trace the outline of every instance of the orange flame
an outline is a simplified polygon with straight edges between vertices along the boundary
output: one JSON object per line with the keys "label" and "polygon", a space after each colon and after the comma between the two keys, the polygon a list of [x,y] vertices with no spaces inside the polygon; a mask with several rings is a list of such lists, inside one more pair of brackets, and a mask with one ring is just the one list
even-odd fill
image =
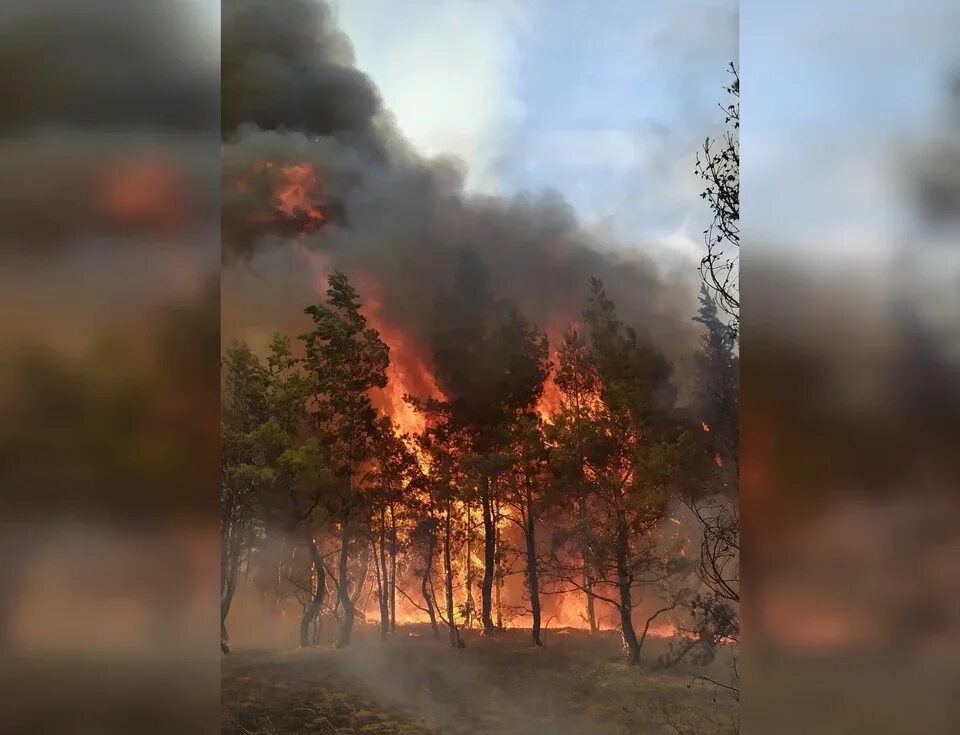
{"label": "orange flame", "polygon": [[576,322],[570,323],[560,323],[547,330],[548,342],[551,347],[549,356],[550,370],[544,383],[542,392],[536,407],[537,413],[544,422],[549,422],[562,409],[562,397],[559,389],[555,381],[556,373],[559,363],[559,351],[558,347],[562,342],[564,330],[569,327],[576,327]]}
{"label": "orange flame", "polygon": [[[542,392],[535,409],[544,422],[551,422],[564,407],[564,399],[556,382],[556,376],[559,365],[559,351],[558,347],[563,341],[563,335],[567,329],[573,329],[580,330],[580,324],[576,320],[568,322],[561,322],[547,331],[549,344],[554,347],[550,350],[549,360],[550,364],[550,370],[544,383]],[[590,396],[581,396],[580,400],[586,403],[581,405],[581,409],[594,411],[599,410],[602,404],[598,393]]]}
{"label": "orange flame", "polygon": [[[404,398],[409,395],[425,398],[443,398],[427,356],[407,332],[387,319],[381,284],[372,279],[352,274],[352,279],[361,297],[361,311],[370,326],[378,331],[382,340],[391,349],[386,386],[373,392],[373,404],[393,420],[398,435],[423,433],[427,422]],[[544,625],[549,629],[589,629],[584,595],[576,590],[542,597]],[[545,420],[550,420],[562,406],[562,398],[554,380],[558,354],[553,350],[551,354],[552,368],[537,406],[538,413]],[[313,269],[317,291],[323,293],[329,269],[325,255],[303,248],[299,251]],[[397,599],[396,619],[400,625],[425,624],[428,616],[402,596]],[[617,616],[602,603],[597,602],[597,626],[604,631],[616,630],[618,623]],[[670,637],[678,634],[674,622],[658,619],[652,623],[646,634],[651,637]],[[465,519],[469,512],[475,531],[482,526],[481,509],[475,504],[468,509],[464,504],[458,503],[456,512]],[[506,627],[529,627],[531,619],[529,613],[523,613],[504,620]],[[379,621],[379,610],[375,600],[371,603],[368,598],[362,605],[368,623]],[[475,581],[484,565],[477,545],[470,552],[470,564],[475,569]],[[466,549],[462,549],[459,557],[453,560],[456,576],[461,581],[466,564]],[[505,534],[510,527],[506,517],[513,511],[503,506],[498,523]],[[518,589],[508,584],[504,589],[505,599],[518,599]],[[456,593],[457,609],[461,610],[466,600],[466,591],[460,588]],[[417,453],[422,470],[428,471],[428,461]],[[462,613],[455,614],[459,624],[465,624]],[[559,339],[551,339],[551,344],[559,344]]]}
{"label": "orange flame", "polygon": [[371,327],[378,331],[382,340],[390,348],[390,360],[387,370],[387,386],[378,391],[374,401],[378,408],[384,411],[398,427],[398,434],[420,434],[425,428],[425,418],[413,408],[404,397],[409,395],[423,398],[440,397],[441,393],[424,356],[420,354],[402,330],[389,324],[383,316],[383,304],[379,286],[373,281],[360,279],[359,289],[363,294],[363,305],[361,310]]}
{"label": "orange flame", "polygon": [[[300,223],[301,233],[306,234],[314,232],[322,226],[326,219],[322,207],[325,197],[321,179],[311,163],[301,163],[278,167],[280,180],[273,192],[273,199],[276,213],[288,220]],[[235,185],[238,190],[245,191],[250,188],[254,176],[274,169],[274,163],[270,161],[260,161],[255,163],[250,172],[236,181]],[[257,220],[261,218],[255,215],[253,219]]]}
{"label": "orange flame", "polygon": [[280,168],[285,181],[276,194],[277,209],[290,220],[306,217],[302,230],[306,233],[315,231],[324,221],[325,217],[314,201],[315,196],[322,197],[322,189],[319,178],[311,164],[304,163]]}
{"label": "orange flame", "polygon": [[555,382],[556,366],[558,362],[556,350],[551,350],[550,358],[551,364],[551,369],[544,383],[542,392],[537,404],[536,410],[541,419],[545,422],[549,422],[561,407],[561,397],[559,389]]}

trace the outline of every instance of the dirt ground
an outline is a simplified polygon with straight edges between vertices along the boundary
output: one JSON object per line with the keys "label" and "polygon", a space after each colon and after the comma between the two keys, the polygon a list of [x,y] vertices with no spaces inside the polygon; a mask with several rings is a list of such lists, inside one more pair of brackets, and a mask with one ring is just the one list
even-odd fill
{"label": "dirt ground", "polygon": [[609,632],[593,637],[582,631],[547,631],[545,649],[531,648],[526,631],[508,630],[491,639],[466,630],[466,650],[453,650],[431,639],[428,629],[404,628],[386,642],[379,642],[373,626],[361,627],[349,649],[318,648],[300,651],[237,650],[222,660],[222,733],[269,735],[373,733],[384,735],[448,734],[452,735],[523,734],[537,735],[716,734],[731,732],[738,708],[729,695],[711,685],[695,681],[697,674],[723,680],[730,661],[717,661],[709,668],[688,666],[656,670],[652,662],[667,649],[668,640],[648,639],[642,654],[647,664],[637,669],[622,664],[617,635]]}

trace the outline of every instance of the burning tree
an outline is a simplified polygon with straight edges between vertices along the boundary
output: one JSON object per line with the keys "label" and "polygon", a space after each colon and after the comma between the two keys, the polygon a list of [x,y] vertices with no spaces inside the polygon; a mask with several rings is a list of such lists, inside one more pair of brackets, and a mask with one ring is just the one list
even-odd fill
{"label": "burning tree", "polygon": [[[677,411],[668,362],[619,317],[600,280],[594,280],[585,315],[586,336],[568,329],[557,354],[556,403],[549,412],[540,405],[550,365],[547,341],[511,303],[496,298],[483,263],[473,253],[463,253],[453,289],[439,298],[433,341],[433,362],[442,392],[427,398],[406,397],[421,428],[417,436],[407,435],[391,418],[396,402],[380,404],[373,399],[398,372],[390,365],[390,350],[362,312],[359,295],[341,272],[329,276],[326,300],[305,310],[314,328],[299,337],[304,356],[294,357],[289,338],[275,336],[265,366],[244,347],[228,352],[236,427],[247,431],[223,457],[232,481],[259,482],[251,512],[265,533],[281,534],[275,577],[277,600],[293,591],[303,608],[299,638],[303,647],[317,640],[318,620],[324,609],[339,620],[337,645],[348,645],[358,610],[366,610],[364,591],[372,558],[382,639],[396,629],[398,595],[425,614],[437,635],[439,620],[448,627],[451,646],[463,647],[459,624],[469,624],[473,561],[470,557],[473,527],[482,528],[481,618],[486,635],[501,625],[500,585],[522,559],[532,643],[541,646],[542,596],[582,592],[591,630],[597,630],[596,601],[616,609],[628,662],[635,664],[654,617],[679,605],[684,595],[676,583],[685,570],[661,544],[668,503],[695,464]],[[712,376],[726,345],[711,300],[705,297],[699,318],[712,336],[698,366]],[[564,556],[541,554],[537,527],[548,518]],[[633,621],[648,589],[665,602],[639,630]],[[405,570],[417,580],[420,604],[404,588]],[[708,415],[719,429],[701,434],[721,442],[723,422],[716,411]],[[331,581],[337,594],[329,604],[326,591]],[[439,579],[443,600],[438,602],[434,580]],[[293,541],[289,560],[281,553]]]}
{"label": "burning tree", "polygon": [[526,588],[530,606],[532,643],[536,646],[542,646],[541,635],[541,588],[537,544],[537,526],[547,509],[549,489],[549,451],[545,442],[542,423],[536,413],[530,412],[520,416],[514,425],[508,456],[510,463],[506,473],[503,503],[507,509],[506,517],[520,529],[523,545],[521,555],[524,559]]}
{"label": "burning tree", "polygon": [[580,587],[585,597],[586,619],[592,634],[598,631],[595,598],[593,592],[595,572],[599,562],[595,555],[594,530],[588,511],[589,487],[586,474],[587,462],[586,452],[592,426],[601,405],[599,391],[600,381],[589,346],[580,333],[572,328],[565,333],[558,355],[558,363],[554,380],[558,390],[560,404],[547,427],[547,437],[552,449],[550,456],[553,481],[553,494],[561,501],[567,497],[571,500],[576,512],[555,536],[555,546],[567,546],[574,559],[580,559]]}
{"label": "burning tree", "polygon": [[[434,611],[447,627],[449,635],[449,643],[452,648],[464,647],[457,624],[455,597],[455,577],[454,558],[460,542],[459,526],[466,478],[462,461],[466,434],[454,426],[448,416],[449,407],[442,401],[432,399],[417,403],[418,409],[430,417],[430,422],[418,440],[419,447],[429,461],[430,471],[427,480],[427,518],[423,520],[418,535],[420,542],[426,542],[427,550],[424,554],[424,567],[421,579],[421,592],[427,600],[427,610]],[[437,604],[432,582],[432,548],[438,533],[441,538],[442,587],[444,595],[444,606]]]}
{"label": "burning tree", "polygon": [[378,420],[377,435],[373,450],[374,463],[370,481],[373,492],[368,496],[370,517],[369,521],[374,540],[374,554],[379,603],[381,638],[396,630],[397,571],[401,539],[401,526],[406,523],[407,510],[415,516],[422,511],[420,500],[415,492],[424,486],[424,478],[414,453],[408,444],[409,438],[397,434],[397,428],[387,416]]}
{"label": "burning tree", "polygon": [[[629,664],[638,664],[641,644],[634,627],[635,589],[645,586],[662,587],[678,570],[657,546],[657,531],[663,521],[687,451],[686,436],[673,417],[674,390],[669,380],[669,363],[620,320],[600,281],[594,279],[585,318],[590,334],[589,345],[574,331],[567,332],[560,354],[560,369],[557,380],[563,403],[551,436],[557,445],[555,470],[561,483],[568,481],[581,511],[563,539],[571,540],[582,561],[579,568],[557,561],[553,573],[570,586],[611,605],[619,613],[621,633]],[[677,606],[675,599],[662,612]]]}
{"label": "burning tree", "polygon": [[[339,620],[338,646],[348,645],[356,614],[367,609],[364,593],[371,558],[383,640],[396,629],[399,597],[424,613],[438,635],[440,621],[448,627],[451,646],[463,647],[460,624],[469,624],[472,568],[483,568],[481,621],[487,635],[501,625],[499,583],[508,575],[523,571],[528,607],[506,605],[529,613],[533,645],[542,645],[542,595],[584,593],[590,629],[597,630],[596,601],[616,609],[629,662],[636,663],[647,631],[656,615],[676,607],[679,597],[673,582],[681,570],[659,544],[661,523],[687,457],[685,436],[675,415],[669,363],[619,318],[601,283],[595,279],[585,315],[587,338],[569,329],[559,350],[555,375],[557,405],[547,413],[540,404],[550,365],[547,340],[510,304],[495,297],[482,261],[464,253],[454,289],[439,300],[433,346],[439,392],[430,398],[405,397],[418,416],[419,435],[404,434],[388,412],[397,406],[373,400],[392,375],[389,348],[363,314],[359,296],[341,272],[329,276],[326,300],[305,310],[315,328],[300,336],[304,356],[295,358],[289,338],[275,336],[265,366],[245,348],[229,353],[237,377],[230,384],[248,417],[250,463],[262,474],[254,512],[263,535],[279,535],[280,551],[273,580],[278,600],[292,592],[303,608],[299,637],[302,647],[317,641],[318,619],[325,611]],[[567,550],[562,561],[539,550],[538,527],[547,519]],[[652,615],[638,635],[633,620],[648,588],[670,603]],[[482,528],[483,560],[470,559],[472,530]],[[405,588],[405,572],[416,580],[422,605]],[[337,593],[331,602],[326,598],[330,582]]]}
{"label": "burning tree", "polygon": [[344,274],[337,272],[329,277],[326,301],[304,310],[313,318],[314,329],[302,336],[306,354],[303,362],[308,386],[309,421],[326,456],[328,468],[335,481],[333,491],[327,495],[329,511],[339,528],[339,548],[336,580],[339,606],[342,616],[337,646],[345,646],[350,642],[356,611],[350,588],[349,565],[351,547],[358,525],[364,516],[364,496],[360,485],[364,464],[371,460],[378,433],[377,414],[371,403],[370,389],[385,387],[389,351],[375,330],[371,329],[360,312],[358,295]]}
{"label": "burning tree", "polygon": [[482,515],[484,549],[481,591],[481,618],[485,634],[494,633],[492,596],[497,555],[497,494],[504,490],[499,486],[505,467],[502,454],[509,443],[511,428],[523,413],[533,409],[542,391],[549,367],[546,337],[535,329],[514,306],[495,297],[486,265],[473,253],[465,250],[460,256],[453,289],[442,297],[438,304],[433,350],[438,381],[446,398],[433,404],[433,416],[449,424],[450,434],[462,440],[461,467],[476,484]]}
{"label": "burning tree", "polygon": [[428,615],[433,639],[439,639],[440,635],[437,620],[437,613],[433,583],[433,571],[440,528],[440,523],[436,515],[432,489],[428,483],[427,498],[424,502],[423,512],[410,534],[410,546],[417,558],[413,570],[419,581],[419,590],[424,605],[423,609]]}

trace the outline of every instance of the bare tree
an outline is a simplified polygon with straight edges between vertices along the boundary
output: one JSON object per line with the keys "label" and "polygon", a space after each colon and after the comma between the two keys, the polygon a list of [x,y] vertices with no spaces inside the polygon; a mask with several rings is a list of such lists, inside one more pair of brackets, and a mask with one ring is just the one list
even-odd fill
{"label": "bare tree", "polygon": [[[703,349],[697,358],[697,387],[694,402],[702,418],[703,438],[700,444],[706,459],[703,489],[684,498],[702,530],[697,577],[701,587],[686,605],[692,623],[661,662],[670,666],[693,652],[695,662],[706,663],[713,659],[718,643],[739,641],[739,542],[740,522],[738,502],[739,446],[739,362],[736,345],[739,338],[739,75],[736,63],[728,67],[734,79],[727,89],[733,100],[723,109],[728,129],[720,140],[707,140],[697,159],[696,172],[706,183],[702,196],[715,216],[705,235],[707,251],[699,266],[703,284],[697,321],[705,326]],[[698,676],[739,699],[739,679],[735,659],[729,684]],[[719,318],[718,309],[726,315],[726,324]]]}
{"label": "bare tree", "polygon": [[733,78],[726,90],[732,99],[726,107],[722,107],[728,129],[719,139],[706,139],[696,159],[695,173],[706,183],[701,196],[708,204],[713,214],[713,220],[704,234],[707,251],[700,263],[701,277],[716,298],[719,308],[728,316],[730,329],[737,335],[739,328],[739,127],[740,122],[739,105],[740,84],[738,66],[732,62],[728,68]]}

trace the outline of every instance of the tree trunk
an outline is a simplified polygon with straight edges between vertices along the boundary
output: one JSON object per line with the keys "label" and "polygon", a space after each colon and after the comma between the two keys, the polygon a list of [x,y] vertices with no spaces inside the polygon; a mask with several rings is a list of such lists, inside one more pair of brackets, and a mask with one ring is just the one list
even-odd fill
{"label": "tree trunk", "polygon": [[381,640],[386,640],[389,632],[389,616],[387,594],[386,540],[386,525],[385,510],[381,509],[380,516],[379,552],[376,561],[379,600],[380,622],[380,634]]}
{"label": "tree trunk", "polygon": [[[221,591],[221,649],[225,652],[230,652],[227,645],[228,639],[228,635],[225,623],[230,607],[233,595],[233,583],[228,580],[224,580],[223,587]],[[226,568],[224,571],[229,574]]]}
{"label": "tree trunk", "polygon": [[[585,527],[581,527],[580,538],[581,553],[583,560],[583,586],[586,599],[587,619],[591,634],[596,634],[598,630],[595,607],[595,599],[592,593],[594,580],[589,560],[589,543],[588,534]],[[586,499],[582,493],[577,498],[577,507],[582,523],[586,524],[588,516]],[[581,476],[581,489],[584,482]]]}
{"label": "tree trunk", "polygon": [[[306,608],[300,624],[300,647],[305,648],[311,644],[311,628],[316,620],[325,598],[326,590],[325,572],[323,566],[322,556],[311,535],[307,532],[305,540],[312,560],[317,582],[312,599]],[[319,635],[319,630],[315,628],[313,637],[314,641]]]}
{"label": "tree trunk", "polygon": [[536,551],[535,520],[532,505],[532,492],[528,481],[526,488],[526,525],[524,531],[526,546],[526,566],[532,617],[532,640],[534,645],[538,647],[542,646],[540,635],[541,625],[541,612]]}
{"label": "tree trunk", "polygon": [[427,542],[427,549],[424,561],[424,570],[421,580],[421,593],[424,600],[430,621],[433,639],[439,640],[439,631],[432,598],[428,590],[433,564],[435,538],[432,531]]}
{"label": "tree trunk", "polygon": [[499,630],[503,628],[502,613],[502,600],[503,572],[501,564],[501,552],[499,523],[500,513],[500,508],[499,503],[494,497],[493,504],[494,534],[494,562],[495,594],[496,628]]}
{"label": "tree trunk", "polygon": [[355,610],[357,609],[364,591],[369,571],[369,547],[364,544],[360,553],[360,557],[359,561],[361,566],[361,570],[356,587],[351,597]]}
{"label": "tree trunk", "polygon": [[341,536],[341,546],[338,567],[338,598],[342,613],[336,648],[343,648],[349,645],[351,638],[355,615],[355,607],[349,593],[348,560],[349,545],[351,534],[351,523],[348,510],[344,515]]}
{"label": "tree trunk", "polygon": [[274,611],[281,610],[281,604],[284,576],[284,561],[286,550],[286,537],[285,535],[280,538],[280,550],[277,559],[276,575],[274,577]]}
{"label": "tree trunk", "polygon": [[454,615],[453,582],[453,574],[451,554],[451,515],[450,500],[448,499],[446,508],[445,519],[444,551],[446,608],[451,648],[457,648],[459,643],[459,637],[456,627]]}
{"label": "tree trunk", "polygon": [[466,522],[467,528],[465,548],[465,584],[466,594],[464,608],[464,624],[466,628],[472,629],[473,617],[475,610],[473,599],[473,580],[472,547],[473,532],[471,510],[469,500],[466,504]]}
{"label": "tree trunk", "polygon": [[391,525],[390,548],[390,555],[391,559],[389,592],[390,614],[390,632],[396,633],[396,582],[398,543],[397,542],[397,531],[396,520],[393,506],[391,504],[390,509]]}
{"label": "tree trunk", "polygon": [[222,619],[221,624],[221,652],[227,654],[231,653],[228,643],[228,638],[227,631],[225,625],[225,623]]}
{"label": "tree trunk", "polygon": [[[311,646],[311,629],[317,619],[317,616],[324,600],[325,592],[322,579],[320,579],[312,599],[305,609],[300,625],[300,647],[305,648]],[[320,634],[316,631],[314,631],[314,640]]]}
{"label": "tree trunk", "polygon": [[484,530],[484,571],[481,590],[482,600],[482,612],[481,616],[484,634],[489,635],[494,633],[494,624],[492,618],[492,598],[495,564],[495,527],[492,509],[489,477],[484,473],[481,483],[481,496]]}
{"label": "tree trunk", "polygon": [[623,643],[627,651],[627,663],[636,666],[639,662],[640,647],[632,620],[632,602],[631,585],[632,581],[628,565],[628,529],[625,522],[621,516],[618,521],[616,556],[620,605],[621,627]]}
{"label": "tree trunk", "polygon": [[228,635],[225,622],[229,612],[236,589],[239,566],[241,545],[240,540],[240,529],[234,528],[224,539],[224,544],[221,561],[221,651],[229,654]]}
{"label": "tree trunk", "polygon": [[381,641],[385,641],[387,637],[387,633],[384,622],[386,618],[384,614],[384,596],[385,592],[383,582],[381,556],[379,552],[375,546],[374,551],[374,561],[375,579],[377,587],[377,593],[379,613],[379,619],[380,637]]}
{"label": "tree trunk", "polygon": [[[317,590],[314,595],[311,601],[305,609],[300,625],[300,648],[306,648],[311,645],[311,630],[323,601],[323,593]],[[313,637],[315,640],[319,634],[315,630]]]}
{"label": "tree trunk", "polygon": [[595,599],[592,592],[593,584],[592,574],[586,561],[584,561],[584,588],[586,596],[587,618],[591,634],[596,634],[598,631],[598,626],[595,609]]}

